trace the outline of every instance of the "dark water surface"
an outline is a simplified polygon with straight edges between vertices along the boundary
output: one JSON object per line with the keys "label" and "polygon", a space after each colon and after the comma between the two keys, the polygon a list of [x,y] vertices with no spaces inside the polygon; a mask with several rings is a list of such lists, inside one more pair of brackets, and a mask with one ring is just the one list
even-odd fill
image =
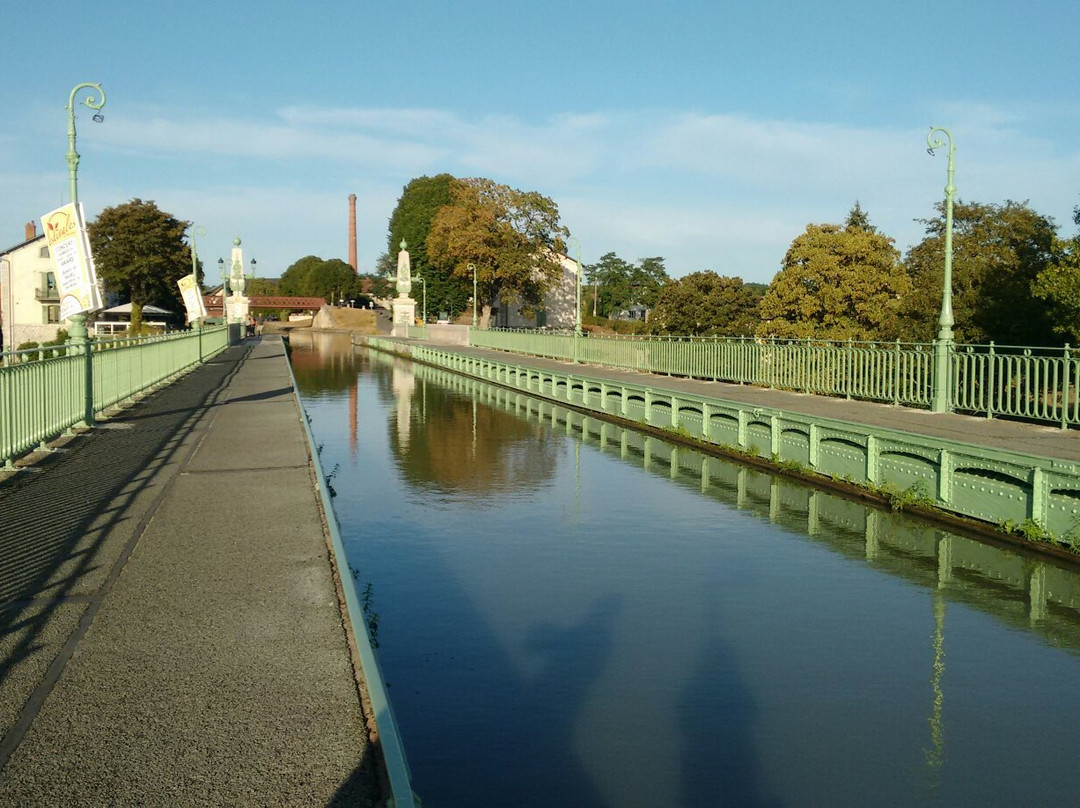
{"label": "dark water surface", "polygon": [[881,512],[522,396],[374,352],[352,352],[340,337],[312,335],[292,339],[295,371],[323,465],[337,494],[334,505],[360,589],[371,583],[381,661],[418,791],[427,808],[450,806],[989,805],[1069,805],[1080,801],[1080,725],[1073,706],[1080,690],[1080,579],[1072,569],[947,533],[902,516]]}

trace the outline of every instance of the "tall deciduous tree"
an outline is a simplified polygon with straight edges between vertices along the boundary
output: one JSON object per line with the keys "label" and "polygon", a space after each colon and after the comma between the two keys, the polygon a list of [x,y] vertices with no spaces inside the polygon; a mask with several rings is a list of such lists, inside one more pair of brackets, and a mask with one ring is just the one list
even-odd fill
{"label": "tall deciduous tree", "polygon": [[474,265],[482,311],[482,327],[487,327],[493,307],[498,301],[505,305],[519,298],[525,311],[530,311],[540,304],[545,293],[561,275],[562,268],[556,254],[565,251],[564,237],[570,233],[560,222],[557,203],[537,192],[517,190],[484,178],[455,180],[452,186],[452,202],[440,208],[433,219],[426,244],[429,262],[471,284]]}
{"label": "tall deciduous tree", "polygon": [[660,291],[649,321],[649,329],[652,333],[695,336],[699,335],[750,336],[758,322],[759,294],[740,278],[723,276],[711,271],[704,271],[689,274],[666,284]]}
{"label": "tall deciduous tree", "polygon": [[325,260],[312,255],[300,259],[292,264],[283,274],[278,284],[281,294],[303,296],[320,297],[334,304],[340,299],[349,299],[358,297],[362,291],[362,283],[350,265],[339,259]]}
{"label": "tall deciduous tree", "polygon": [[132,303],[131,330],[137,333],[141,327],[143,305],[158,305],[178,312],[183,310],[176,280],[191,272],[191,250],[184,240],[185,231],[191,224],[159,209],[154,202],[136,198],[126,203],[104,209],[88,227],[90,242],[98,275],[110,289]]}
{"label": "tall deciduous tree", "polygon": [[584,266],[586,286],[592,286],[592,296],[586,295],[585,307],[588,311],[595,301],[596,315],[604,317],[612,317],[636,304],[651,308],[655,305],[661,289],[670,279],[666,271],[663,257],[653,257],[640,259],[637,264],[631,264],[620,258],[612,251],[601,257],[597,263]]}
{"label": "tall deciduous tree", "polygon": [[[440,208],[452,202],[451,189],[455,180],[451,174],[443,173],[432,177],[424,176],[413,179],[405,186],[389,221],[388,234],[388,248],[385,261],[380,260],[379,269],[390,280],[394,278],[401,241],[405,240],[410,256],[412,274],[425,280],[428,299],[432,307],[456,311],[463,310],[472,291],[470,277],[468,285],[459,278],[454,278],[450,268],[431,264],[427,251],[427,241],[433,219]],[[420,292],[419,284],[414,283],[414,292]]]}
{"label": "tall deciduous tree", "polygon": [[[1045,305],[1031,295],[1031,284],[1054,259],[1056,230],[1052,221],[1031,209],[1027,204],[1008,201],[1003,205],[955,202],[953,216],[952,305],[955,323],[953,331],[957,342],[1041,345],[1054,341],[1052,325]],[[905,262],[914,287],[904,307],[907,329],[914,338],[928,341],[936,337],[943,289],[945,223],[942,204],[936,218],[923,221],[928,235],[908,253]]]}
{"label": "tall deciduous tree", "polygon": [[878,232],[856,203],[844,225],[812,224],[793,241],[785,256],[782,270],[777,274],[761,301],[758,335],[803,338],[877,340],[896,338],[899,332],[898,311],[910,284],[892,239]]}
{"label": "tall deciduous tree", "polygon": [[[1032,295],[1047,306],[1047,315],[1055,332],[1074,346],[1080,345],[1080,231],[1069,240],[1058,240],[1055,245],[1054,257],[1049,265],[1037,275],[1032,284]],[[1080,206],[1074,209],[1073,222],[1080,227]]]}

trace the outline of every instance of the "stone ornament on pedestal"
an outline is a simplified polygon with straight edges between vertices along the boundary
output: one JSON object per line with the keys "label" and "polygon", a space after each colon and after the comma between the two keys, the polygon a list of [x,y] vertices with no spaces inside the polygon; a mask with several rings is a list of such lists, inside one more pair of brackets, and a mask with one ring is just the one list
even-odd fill
{"label": "stone ornament on pedestal", "polygon": [[230,269],[228,287],[232,292],[225,300],[226,320],[230,323],[246,323],[249,314],[250,304],[249,298],[244,294],[246,286],[246,280],[243,273],[243,253],[241,247],[241,239],[236,236],[231,254]]}
{"label": "stone ornament on pedestal", "polygon": [[403,238],[400,244],[400,250],[398,256],[396,286],[398,295],[392,304],[392,337],[408,338],[408,330],[415,322],[416,301],[409,297],[412,285],[410,256],[406,248],[407,244]]}

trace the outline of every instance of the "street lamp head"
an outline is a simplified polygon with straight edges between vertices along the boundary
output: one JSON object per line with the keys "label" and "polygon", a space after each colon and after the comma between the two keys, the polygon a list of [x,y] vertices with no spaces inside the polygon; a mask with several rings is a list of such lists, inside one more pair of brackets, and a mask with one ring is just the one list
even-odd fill
{"label": "street lamp head", "polygon": [[97,112],[92,116],[92,120],[96,123],[102,123],[104,120],[104,116],[101,112]]}

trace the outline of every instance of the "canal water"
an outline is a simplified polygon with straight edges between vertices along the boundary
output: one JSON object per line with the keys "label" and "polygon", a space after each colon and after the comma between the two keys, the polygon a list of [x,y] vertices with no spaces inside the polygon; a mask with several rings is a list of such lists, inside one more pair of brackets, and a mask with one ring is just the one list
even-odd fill
{"label": "canal water", "polygon": [[1074,569],[933,528],[905,516],[873,509],[492,386],[371,351],[352,351],[344,338],[318,334],[292,338],[292,360],[355,577],[377,617],[378,652],[418,791],[426,807],[534,806],[1039,805],[1074,804],[1080,791],[1080,724],[1072,711],[1080,683],[1080,579]]}

